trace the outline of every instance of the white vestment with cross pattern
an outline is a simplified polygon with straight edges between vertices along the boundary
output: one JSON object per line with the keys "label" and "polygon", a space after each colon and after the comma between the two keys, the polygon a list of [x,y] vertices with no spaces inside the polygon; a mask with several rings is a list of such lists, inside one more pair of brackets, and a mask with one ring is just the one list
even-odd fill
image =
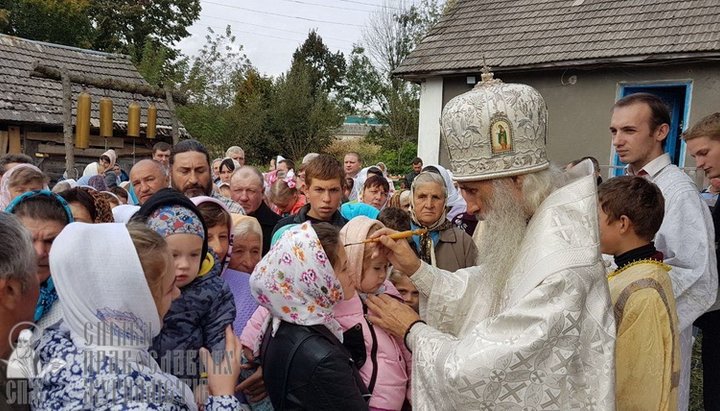
{"label": "white vestment with cross pattern", "polygon": [[490,295],[483,283],[483,265],[450,273],[425,264],[411,277],[423,297],[423,315],[428,324],[416,324],[406,338],[413,353],[412,389],[414,410],[521,410],[614,409],[614,361],[615,327],[605,269],[599,249],[596,187],[594,177],[583,170],[576,170],[581,176],[553,192],[541,205],[532,218],[503,292],[496,296]]}

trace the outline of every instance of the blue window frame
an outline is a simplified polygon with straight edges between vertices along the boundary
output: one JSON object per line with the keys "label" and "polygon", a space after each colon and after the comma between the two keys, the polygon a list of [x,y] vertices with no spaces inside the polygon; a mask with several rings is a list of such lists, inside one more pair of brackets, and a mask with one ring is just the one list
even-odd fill
{"label": "blue window frame", "polygon": [[[692,81],[674,81],[670,82],[636,83],[621,83],[618,92],[618,99],[634,93],[644,92],[656,95],[665,101],[671,109],[671,122],[669,132],[664,144],[664,151],[669,153],[672,162],[682,168],[684,164],[686,151],[685,142],[681,138],[682,132],[686,129],[689,117],[692,88]],[[621,162],[613,147],[612,152],[612,176],[623,175],[625,164]]]}

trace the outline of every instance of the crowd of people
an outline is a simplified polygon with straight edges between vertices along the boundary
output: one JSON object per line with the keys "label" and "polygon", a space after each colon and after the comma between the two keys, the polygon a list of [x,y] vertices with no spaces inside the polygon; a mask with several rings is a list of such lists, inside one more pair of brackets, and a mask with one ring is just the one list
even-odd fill
{"label": "crowd of people", "polygon": [[[525,88],[503,119],[501,145],[487,129],[467,122],[468,102],[447,103],[441,123],[453,170],[415,158],[411,172],[396,185],[382,163],[365,167],[359,153],[347,153],[341,162],[328,154],[308,153],[299,165],[278,155],[266,172],[245,163],[245,152],[235,145],[217,160],[196,140],[156,144],[152,158],[138,161],[124,178],[114,151],[109,150],[77,180],[64,179],[49,187],[50,179],[25,155],[5,155],[0,160],[0,309],[0,409],[334,410],[547,409],[687,409],[693,328],[701,328],[705,385],[710,388],[719,377],[716,231],[720,224],[718,207],[711,211],[691,179],[671,163],[662,145],[670,124],[668,107],[657,97],[639,92],[615,103],[609,125],[616,153],[627,166],[627,175],[602,182],[597,161],[584,157],[562,169],[551,165],[545,154],[545,105],[533,89]],[[710,178],[720,178],[720,112],[702,120],[683,135],[689,152]],[[504,84],[484,79],[478,92],[497,99]],[[704,389],[706,410],[720,403],[716,389]],[[473,118],[487,119],[486,106],[470,112]]]}

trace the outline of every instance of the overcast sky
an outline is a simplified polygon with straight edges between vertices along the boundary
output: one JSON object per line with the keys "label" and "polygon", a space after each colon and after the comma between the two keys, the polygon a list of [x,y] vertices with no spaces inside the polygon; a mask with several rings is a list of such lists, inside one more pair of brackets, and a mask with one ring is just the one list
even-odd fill
{"label": "overcast sky", "polygon": [[[217,31],[222,31],[229,24],[252,64],[262,73],[275,76],[289,69],[293,51],[307,38],[308,31],[316,28],[325,43],[332,51],[340,50],[347,56],[352,49],[353,43],[361,41],[362,29],[373,12],[377,10],[386,0],[201,0],[202,9],[199,20],[189,28],[190,36],[178,44],[184,54],[193,57],[204,44],[208,26]],[[389,0],[387,4],[396,5],[395,1]]]}

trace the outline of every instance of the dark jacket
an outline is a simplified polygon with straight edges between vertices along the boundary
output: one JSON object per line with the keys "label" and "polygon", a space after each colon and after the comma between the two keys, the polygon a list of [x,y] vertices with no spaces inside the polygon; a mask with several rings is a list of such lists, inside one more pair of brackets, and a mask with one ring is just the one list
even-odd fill
{"label": "dark jacket", "polygon": [[369,395],[368,391],[349,352],[331,332],[323,325],[305,326],[282,322],[273,338],[268,335],[263,345],[262,354],[263,377],[266,389],[275,410],[339,410],[344,411],[367,410]]}
{"label": "dark jacket", "polygon": [[415,171],[410,171],[404,178],[408,189],[410,188],[415,178],[416,177],[420,174],[419,173],[415,173]]}
{"label": "dark jacket", "polygon": [[256,218],[260,225],[262,230],[263,240],[263,245],[262,254],[263,256],[269,251],[274,227],[281,219],[281,217],[275,213],[268,207],[263,200],[258,208],[252,213],[246,215]]}
{"label": "dark jacket", "polygon": [[276,225],[272,233],[273,234],[281,227],[292,224],[301,224],[309,220],[312,224],[316,223],[327,222],[341,229],[349,221],[341,215],[339,209],[334,213],[329,221],[324,221],[313,218],[307,214],[311,205],[308,203],[300,209],[300,210],[296,215],[292,215],[281,219]]}
{"label": "dark jacket", "polygon": [[[220,276],[221,267],[215,255],[215,264],[209,273],[197,278],[181,289],[181,296],[172,302],[171,306],[163,321],[163,327],[159,335],[154,338],[151,350],[163,370],[181,379],[197,380],[200,373],[198,357],[198,350],[202,347],[212,350],[225,351],[225,327],[233,324],[236,314],[234,298],[229,286]],[[172,359],[182,359],[176,362]]]}

